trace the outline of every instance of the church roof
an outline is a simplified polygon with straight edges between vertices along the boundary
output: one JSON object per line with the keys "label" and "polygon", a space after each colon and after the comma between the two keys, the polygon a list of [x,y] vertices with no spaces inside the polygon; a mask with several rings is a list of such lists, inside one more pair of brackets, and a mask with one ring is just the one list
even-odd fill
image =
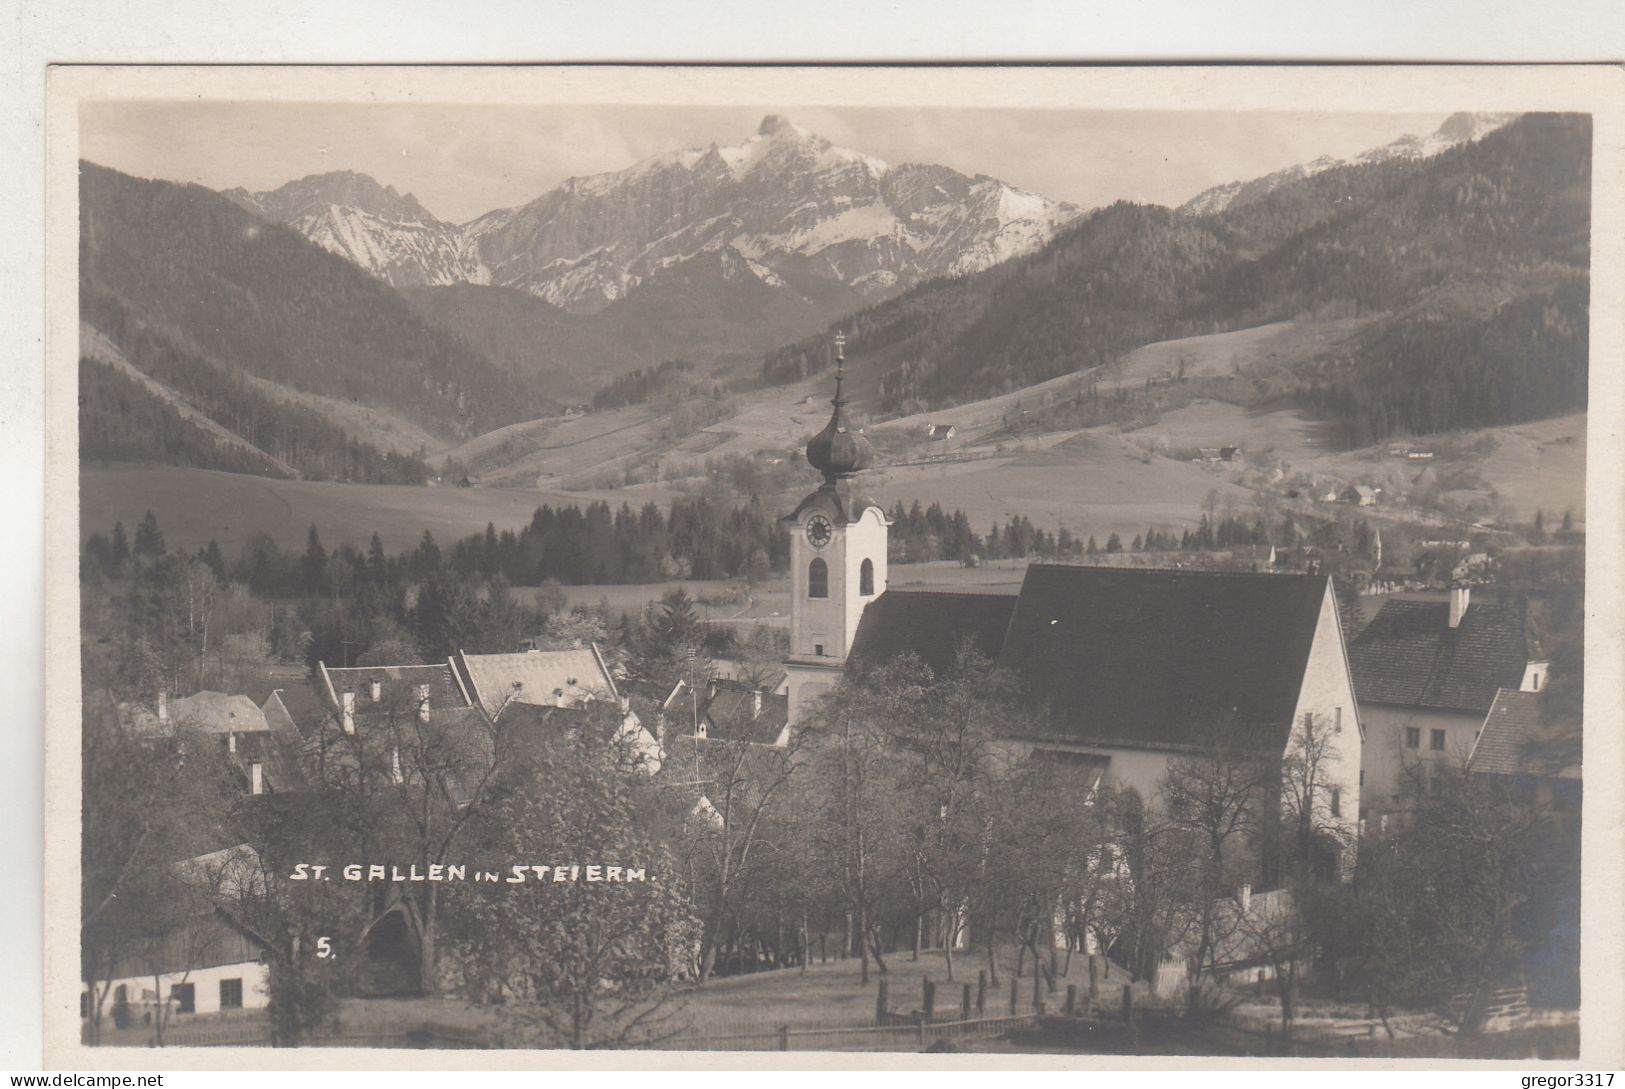
{"label": "church roof", "polygon": [[1258,731],[1259,744],[1273,748],[1284,745],[1327,589],[1325,576],[1180,571],[1031,564],[1018,594],[887,590],[865,609],[848,661],[859,669],[887,662],[908,650],[939,674],[953,669],[962,640],[1021,680],[1047,731],[1074,741],[1165,747],[1197,744],[1196,732],[1222,714]]}
{"label": "church roof", "polygon": [[938,676],[954,669],[962,641],[967,641],[978,654],[992,661],[999,657],[1017,596],[1008,592],[950,592],[887,590],[865,608],[847,661],[861,668],[883,665],[907,651],[916,655]]}
{"label": "church roof", "polygon": [[1514,606],[1479,602],[1471,602],[1454,630],[1449,625],[1449,603],[1440,601],[1389,600],[1348,647],[1357,698],[1366,702],[1475,713],[1487,713],[1500,688],[1518,689],[1531,656],[1522,611]]}
{"label": "church roof", "polygon": [[1166,746],[1198,744],[1197,732],[1221,715],[1257,732],[1259,745],[1278,750],[1285,742],[1329,582],[1324,576],[1154,570],[1034,564],[1028,568],[1003,644],[999,664],[1021,678],[1049,729],[1072,740]]}

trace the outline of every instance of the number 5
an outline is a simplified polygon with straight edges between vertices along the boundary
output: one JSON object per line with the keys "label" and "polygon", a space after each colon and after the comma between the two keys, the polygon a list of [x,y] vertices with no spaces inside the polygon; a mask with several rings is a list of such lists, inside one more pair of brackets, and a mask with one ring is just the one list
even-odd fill
{"label": "number 5", "polygon": [[316,956],[320,959],[327,959],[332,957],[333,953],[329,936],[321,936],[317,939],[316,948]]}

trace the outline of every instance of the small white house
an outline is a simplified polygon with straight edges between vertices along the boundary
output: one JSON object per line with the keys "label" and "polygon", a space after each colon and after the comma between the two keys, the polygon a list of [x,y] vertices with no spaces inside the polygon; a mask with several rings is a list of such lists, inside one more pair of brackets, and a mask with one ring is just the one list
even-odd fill
{"label": "small white house", "polygon": [[168,1025],[199,1019],[226,1018],[267,1007],[269,1000],[268,942],[219,910],[200,916],[162,936],[133,944],[121,954],[108,979],[98,982],[95,995],[87,986],[81,990],[80,1018],[91,1018],[100,997],[103,1025],[114,1028],[150,1025],[162,1017]]}

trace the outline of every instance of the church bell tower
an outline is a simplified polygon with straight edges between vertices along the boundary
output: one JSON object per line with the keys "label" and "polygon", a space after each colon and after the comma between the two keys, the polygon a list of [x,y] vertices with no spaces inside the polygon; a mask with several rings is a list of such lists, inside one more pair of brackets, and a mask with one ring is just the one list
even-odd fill
{"label": "church bell tower", "polygon": [[790,723],[799,724],[814,701],[838,682],[864,609],[886,589],[888,521],[880,505],[854,492],[851,480],[873,463],[873,448],[863,434],[848,424],[842,390],[844,375],[844,334],[835,337],[836,369],[832,416],[826,426],[807,443],[807,461],[823,473],[824,483],[783,520],[791,531],[791,587],[790,652],[786,662]]}

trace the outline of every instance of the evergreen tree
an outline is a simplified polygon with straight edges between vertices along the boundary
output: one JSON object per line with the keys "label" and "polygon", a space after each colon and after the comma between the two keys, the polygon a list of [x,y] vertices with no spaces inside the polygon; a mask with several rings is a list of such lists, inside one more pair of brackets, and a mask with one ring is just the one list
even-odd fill
{"label": "evergreen tree", "polygon": [[110,570],[116,573],[130,560],[131,552],[125,530],[121,521],[117,521],[113,529],[111,542],[109,548],[109,564]]}
{"label": "evergreen tree", "polygon": [[309,528],[307,536],[307,545],[302,566],[305,593],[312,596],[321,596],[328,592],[327,571],[328,556],[320,541],[317,528],[313,522]]}
{"label": "evergreen tree", "polygon": [[149,509],[138,526],[134,544],[134,554],[146,558],[157,558],[162,556],[166,550],[163,536],[154,513]]}

